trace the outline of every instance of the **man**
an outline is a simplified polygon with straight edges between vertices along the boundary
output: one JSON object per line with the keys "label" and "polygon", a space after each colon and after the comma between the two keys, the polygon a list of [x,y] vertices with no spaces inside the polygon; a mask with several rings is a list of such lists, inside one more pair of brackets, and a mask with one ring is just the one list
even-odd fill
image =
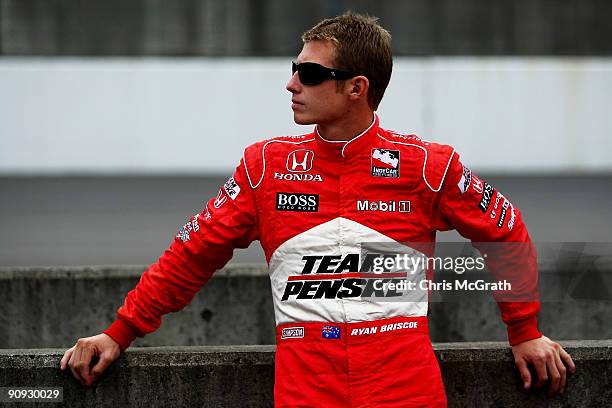
{"label": "man", "polygon": [[[293,74],[286,88],[292,95],[293,118],[297,124],[316,124],[315,130],[307,135],[272,138],[248,147],[236,171],[204,209],[185,225],[167,251],[145,272],[136,288],[129,293],[114,322],[103,334],[80,340],[62,357],[61,369],[69,368],[80,382],[89,386],[135,338],[158,329],[163,314],[182,309],[209,278],[231,258],[233,249],[247,247],[255,238],[260,240],[269,264],[277,327],[275,402],[278,406],[446,406],[446,399],[440,374],[427,331],[427,297],[411,301],[388,299],[371,289],[371,282],[381,277],[366,272],[363,250],[371,243],[390,244],[414,254],[432,255],[435,230],[455,229],[474,242],[521,243],[527,269],[516,276],[516,272],[493,267],[496,277],[514,279],[517,294],[537,294],[536,258],[520,213],[505,197],[462,165],[452,147],[422,141],[415,136],[405,136],[382,129],[375,113],[390,79],[392,62],[389,33],[368,17],[349,13],[321,22],[303,35],[304,46],[293,66]],[[567,369],[575,370],[571,357],[557,344],[538,332],[536,315],[540,307],[536,297],[516,301],[497,300],[508,329],[509,340],[526,389],[550,381],[550,393],[564,392]],[[532,378],[527,365],[533,363],[538,381]],[[90,367],[94,355],[100,360]]]}

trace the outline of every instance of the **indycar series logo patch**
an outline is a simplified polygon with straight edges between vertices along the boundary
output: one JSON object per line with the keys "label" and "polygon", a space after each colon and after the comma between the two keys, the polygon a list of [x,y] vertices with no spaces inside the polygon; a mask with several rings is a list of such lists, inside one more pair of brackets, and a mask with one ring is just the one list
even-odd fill
{"label": "indycar series logo patch", "polygon": [[400,154],[399,150],[389,150],[378,148],[372,149],[371,166],[371,175],[376,177],[399,178],[400,162]]}

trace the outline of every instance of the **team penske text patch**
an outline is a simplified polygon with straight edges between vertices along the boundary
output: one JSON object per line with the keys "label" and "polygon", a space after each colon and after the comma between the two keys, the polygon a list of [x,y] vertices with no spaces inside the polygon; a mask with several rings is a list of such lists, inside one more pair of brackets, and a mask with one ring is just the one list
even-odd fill
{"label": "team penske text patch", "polygon": [[389,150],[378,148],[372,149],[371,166],[371,175],[376,177],[399,178],[400,160],[400,154],[399,150]]}

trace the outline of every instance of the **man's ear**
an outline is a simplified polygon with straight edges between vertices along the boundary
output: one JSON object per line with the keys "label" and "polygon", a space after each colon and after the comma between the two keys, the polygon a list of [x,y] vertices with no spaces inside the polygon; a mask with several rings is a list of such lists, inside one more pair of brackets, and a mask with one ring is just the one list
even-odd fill
{"label": "man's ear", "polygon": [[360,75],[353,78],[348,81],[349,93],[349,100],[356,100],[362,98],[367,98],[369,86],[369,80],[364,76]]}

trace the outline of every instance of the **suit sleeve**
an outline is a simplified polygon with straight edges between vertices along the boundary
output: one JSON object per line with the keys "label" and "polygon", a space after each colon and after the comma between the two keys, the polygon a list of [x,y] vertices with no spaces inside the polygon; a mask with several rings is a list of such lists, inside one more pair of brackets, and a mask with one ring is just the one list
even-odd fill
{"label": "suit sleeve", "polygon": [[128,293],[123,305],[118,311],[116,321],[104,332],[115,340],[124,351],[135,338],[153,332],[160,326],[163,315],[180,310],[185,307],[216,270],[221,268],[231,259],[234,248],[246,248],[253,240],[258,239],[258,222],[254,194],[247,179],[243,160],[241,161],[234,174],[220,189],[218,195],[210,200],[202,212],[192,217],[179,231],[170,246],[160,258],[144,272],[135,288]]}
{"label": "suit sleeve", "polygon": [[512,289],[506,292],[497,291],[493,293],[501,312],[502,319],[507,326],[508,338],[511,345],[516,345],[525,341],[541,337],[536,316],[540,308],[538,286],[537,255],[519,210],[500,192],[485,181],[480,179],[461,163],[457,154],[454,153],[438,197],[435,220],[437,230],[455,229],[463,236],[471,240],[475,247],[488,255],[486,265],[496,279],[510,282]]}

